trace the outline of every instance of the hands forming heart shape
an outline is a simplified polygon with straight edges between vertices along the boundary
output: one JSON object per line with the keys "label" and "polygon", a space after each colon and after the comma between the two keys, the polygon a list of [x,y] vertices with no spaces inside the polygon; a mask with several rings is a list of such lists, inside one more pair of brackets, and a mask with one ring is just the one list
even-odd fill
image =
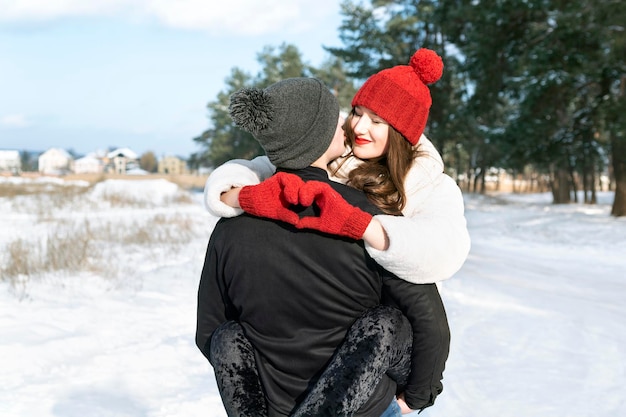
{"label": "hands forming heart shape", "polygon": [[[372,218],[370,214],[365,212],[349,203],[327,183],[316,181],[305,182],[297,175],[280,172],[257,185],[243,187],[239,195],[239,202],[242,209],[252,215],[283,221],[291,224],[300,229],[312,229],[333,235],[349,237],[353,239],[361,239]],[[301,218],[291,209],[291,205],[310,206],[314,203],[319,207],[320,212],[319,216],[308,216]]]}

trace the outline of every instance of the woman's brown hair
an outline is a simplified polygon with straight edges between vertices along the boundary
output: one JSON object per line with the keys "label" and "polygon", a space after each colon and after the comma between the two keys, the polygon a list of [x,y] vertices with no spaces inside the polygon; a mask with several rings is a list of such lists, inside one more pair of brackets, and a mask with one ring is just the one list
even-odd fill
{"label": "woman's brown hair", "polygon": [[[370,201],[386,214],[401,215],[406,202],[406,195],[404,187],[404,180],[418,152],[399,132],[389,125],[387,152],[383,155],[374,159],[366,160],[349,173],[347,184],[364,192]],[[347,144],[353,149],[355,134],[351,127],[351,121],[354,115],[354,109],[346,119],[344,126]]]}

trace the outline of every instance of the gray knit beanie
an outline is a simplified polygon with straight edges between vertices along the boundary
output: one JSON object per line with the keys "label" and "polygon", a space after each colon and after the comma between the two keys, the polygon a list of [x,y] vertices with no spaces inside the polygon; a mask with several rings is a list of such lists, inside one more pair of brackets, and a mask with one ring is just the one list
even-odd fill
{"label": "gray knit beanie", "polygon": [[292,169],[300,169],[309,166],[321,156],[329,148],[337,128],[339,113],[338,100],[320,80],[313,78],[290,78],[276,83],[264,89],[252,88],[245,88],[231,95],[229,109],[231,118],[238,127],[251,133],[262,146],[271,162],[277,167]]}

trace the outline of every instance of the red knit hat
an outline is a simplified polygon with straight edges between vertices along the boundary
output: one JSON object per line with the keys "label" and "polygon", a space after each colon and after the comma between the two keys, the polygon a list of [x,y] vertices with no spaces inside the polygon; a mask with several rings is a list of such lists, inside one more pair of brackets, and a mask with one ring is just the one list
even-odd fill
{"label": "red knit hat", "polygon": [[402,65],[383,70],[369,77],[353,98],[352,106],[363,106],[373,111],[397,130],[413,145],[417,144],[426,124],[432,100],[429,89],[426,84],[434,83],[441,78],[443,70],[443,61],[436,52],[422,47],[412,57],[408,65]]}

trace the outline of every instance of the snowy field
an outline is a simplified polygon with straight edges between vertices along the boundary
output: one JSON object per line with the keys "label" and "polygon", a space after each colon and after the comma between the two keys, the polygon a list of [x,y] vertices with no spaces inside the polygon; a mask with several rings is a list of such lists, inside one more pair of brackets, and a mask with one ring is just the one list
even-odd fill
{"label": "snowy field", "polygon": [[[210,367],[194,344],[196,293],[211,221],[202,208],[200,194],[184,192],[165,180],[107,181],[90,188],[80,183],[63,185],[49,179],[51,188],[70,187],[75,194],[38,193],[0,196],[0,360],[0,417],[225,417]],[[435,405],[419,416],[436,417],[626,417],[626,220],[609,216],[612,194],[601,194],[599,206],[574,205],[552,206],[548,194],[521,196],[507,194],[494,197],[466,196],[466,212],[473,243],[471,254],[461,271],[443,285],[442,295],[448,312],[452,333],[451,351],[444,379],[445,388]],[[76,262],[64,264],[45,253],[71,251]],[[0,189],[6,190],[13,179],[0,179]],[[20,266],[11,256],[31,262]],[[71,246],[75,236],[82,243]],[[15,276],[21,270],[34,272]]]}

